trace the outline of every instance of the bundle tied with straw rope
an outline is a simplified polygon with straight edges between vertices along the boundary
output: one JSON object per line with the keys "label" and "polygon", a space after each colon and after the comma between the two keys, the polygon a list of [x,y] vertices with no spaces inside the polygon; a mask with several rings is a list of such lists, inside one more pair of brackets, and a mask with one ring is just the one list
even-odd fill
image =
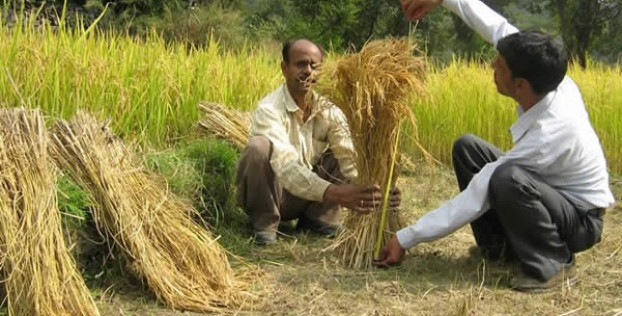
{"label": "bundle tied with straw rope", "polygon": [[240,150],[245,147],[249,139],[250,117],[247,113],[230,109],[223,106],[217,103],[209,102],[201,102],[198,108],[204,112],[204,116],[199,122],[199,126],[215,136],[230,142]]}
{"label": "bundle tied with straw rope", "polygon": [[56,184],[56,171],[48,153],[49,137],[39,110],[27,110],[21,109],[0,109],[0,264],[10,315],[100,315],[63,239],[60,214],[57,207]]}
{"label": "bundle tied with straw rope", "polygon": [[412,93],[423,93],[423,81],[425,73],[425,59],[412,55],[412,50],[406,41],[396,39],[374,40],[366,44],[359,53],[346,55],[334,64],[325,67],[320,91],[334,101],[341,109],[347,118],[356,154],[355,161],[358,172],[357,182],[361,184],[375,183],[381,186],[384,195],[383,208],[369,214],[350,212],[345,216],[343,225],[344,231],[336,240],[332,247],[347,266],[357,268],[370,268],[374,257],[390,235],[402,226],[398,211],[386,211],[389,189],[394,186],[396,179],[393,173],[396,157],[399,157],[398,148],[400,126],[405,119],[414,125],[414,115],[406,102]]}
{"label": "bundle tied with straw rope", "polygon": [[109,131],[107,127],[85,113],[78,113],[70,123],[63,121],[58,122],[53,133],[55,161],[69,171],[73,179],[87,191],[94,202],[93,217],[96,225],[104,234],[109,244],[120,249],[138,277],[145,279],[152,291],[172,308],[200,311],[221,312],[228,308],[243,307],[246,301],[253,298],[245,291],[246,283],[235,276],[224,250],[210,232],[194,221],[201,217],[194,208],[178,199],[169,191],[164,180],[142,169],[133,152]]}

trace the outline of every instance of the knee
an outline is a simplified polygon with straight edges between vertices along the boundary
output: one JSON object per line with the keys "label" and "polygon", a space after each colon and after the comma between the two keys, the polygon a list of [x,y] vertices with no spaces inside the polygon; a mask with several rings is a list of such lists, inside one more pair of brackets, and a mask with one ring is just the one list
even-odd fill
{"label": "knee", "polygon": [[489,195],[491,204],[495,205],[496,204],[503,203],[503,201],[508,201],[525,191],[525,181],[521,180],[525,177],[527,171],[522,167],[510,162],[506,162],[497,167],[491,176],[489,183]]}
{"label": "knee", "polygon": [[463,156],[467,152],[469,148],[473,148],[478,139],[475,135],[471,134],[464,134],[454,141],[452,149],[452,155],[455,159]]}
{"label": "knee", "polygon": [[271,142],[267,137],[263,136],[251,136],[241,156],[240,161],[248,162],[252,163],[265,162],[269,161],[271,154]]}

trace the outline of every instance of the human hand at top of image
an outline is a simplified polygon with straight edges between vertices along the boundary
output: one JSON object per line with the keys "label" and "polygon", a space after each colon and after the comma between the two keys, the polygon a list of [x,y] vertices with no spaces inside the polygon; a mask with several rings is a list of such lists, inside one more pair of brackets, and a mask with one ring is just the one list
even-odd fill
{"label": "human hand at top of image", "polygon": [[400,0],[403,12],[406,18],[411,21],[415,20],[419,20],[425,16],[429,12],[434,8],[442,3],[443,0]]}

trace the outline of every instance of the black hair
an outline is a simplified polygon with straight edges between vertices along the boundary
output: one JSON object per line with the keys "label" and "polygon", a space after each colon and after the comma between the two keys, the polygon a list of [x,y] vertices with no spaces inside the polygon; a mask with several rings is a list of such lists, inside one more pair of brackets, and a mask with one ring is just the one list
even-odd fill
{"label": "black hair", "polygon": [[562,42],[550,36],[538,31],[524,31],[511,34],[498,41],[497,48],[499,54],[504,57],[511,72],[513,78],[524,78],[530,83],[535,93],[540,94],[544,94],[556,89],[565,76],[568,65],[568,55]]}
{"label": "black hair", "polygon": [[283,43],[282,54],[282,59],[287,63],[289,63],[290,59],[289,53],[291,49],[292,46],[297,42],[301,40],[304,40],[309,42],[316,46],[320,51],[323,59],[325,51],[322,46],[315,42],[305,38],[296,38],[287,41]]}

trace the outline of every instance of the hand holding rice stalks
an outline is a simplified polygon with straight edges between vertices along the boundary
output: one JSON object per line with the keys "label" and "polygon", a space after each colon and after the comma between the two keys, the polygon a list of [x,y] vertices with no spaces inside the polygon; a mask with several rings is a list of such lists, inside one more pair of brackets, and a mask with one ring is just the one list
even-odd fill
{"label": "hand holding rice stalks", "polygon": [[[423,94],[423,81],[425,74],[424,59],[413,56],[407,42],[395,39],[373,41],[365,45],[360,53],[347,55],[337,61],[335,66],[328,65],[320,90],[339,106],[347,117],[352,139],[357,156],[355,160],[358,172],[357,182],[361,184],[379,184],[385,193],[387,185],[391,186],[395,185],[395,177],[389,178],[395,157],[399,157],[397,152],[398,133],[402,120],[410,120],[414,126],[414,115],[407,104],[408,98],[412,93]],[[350,212],[346,215],[344,222],[345,231],[337,239],[333,247],[347,266],[358,268],[370,268],[373,258],[373,251],[377,240],[378,228],[382,237],[381,243],[402,226],[398,213],[393,211],[386,214],[386,227],[380,227],[382,215],[379,210],[370,214]]]}

